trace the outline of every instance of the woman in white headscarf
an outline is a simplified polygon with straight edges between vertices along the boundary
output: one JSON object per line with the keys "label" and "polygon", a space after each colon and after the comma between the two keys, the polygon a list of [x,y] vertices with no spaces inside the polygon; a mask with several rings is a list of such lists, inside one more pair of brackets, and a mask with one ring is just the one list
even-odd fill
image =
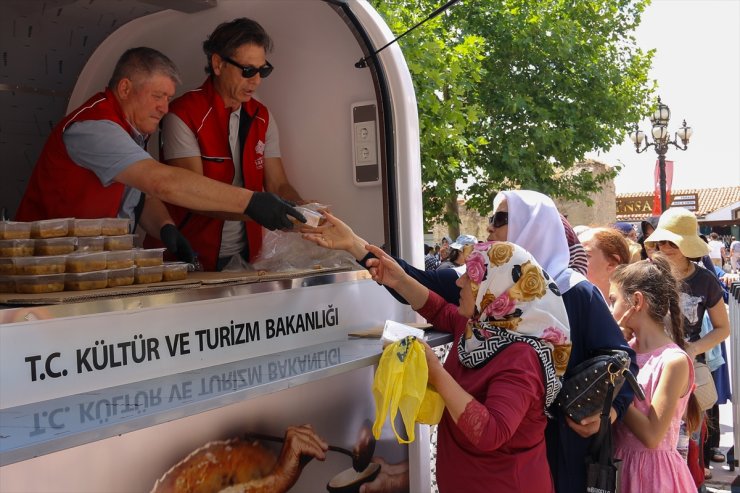
{"label": "woman in white headscarf", "polygon": [[318,233],[303,234],[305,238],[325,247],[345,250],[360,259],[367,250],[376,256],[366,262],[374,280],[396,291],[420,314],[437,328],[450,331],[454,337],[453,347],[443,367],[430,347],[426,346],[429,380],[444,399],[446,408],[440,423],[437,450],[437,480],[440,492],[490,492],[492,487],[507,492],[553,492],[554,488],[548,465],[544,433],[547,424],[546,409],[554,402],[561,385],[558,377],[565,369],[570,351],[568,320],[559,290],[551,278],[524,249],[505,241],[474,244],[466,260],[466,272],[456,281],[460,291],[459,306],[449,303],[408,275],[392,257],[356,236],[349,227],[330,214],[326,214],[328,224]]}
{"label": "woman in white headscarf", "polygon": [[[617,349],[627,351],[632,358],[631,371],[636,374],[638,370],[633,351],[626,343],[599,290],[581,274],[568,267],[570,255],[561,217],[553,201],[539,192],[523,190],[501,191],[494,199],[494,215],[488,229],[489,233],[488,239],[515,243],[529,251],[537,261],[554,279],[562,294],[571,329],[572,350],[568,367],[573,367],[604,350]],[[599,415],[586,418],[579,423],[572,421],[557,409],[552,409],[556,419],[548,423],[547,434],[548,457],[558,493],[583,493],[585,489],[586,470],[584,461],[592,436],[598,431]],[[611,416],[613,421],[622,415],[633,399],[631,386],[623,386],[614,401]]]}

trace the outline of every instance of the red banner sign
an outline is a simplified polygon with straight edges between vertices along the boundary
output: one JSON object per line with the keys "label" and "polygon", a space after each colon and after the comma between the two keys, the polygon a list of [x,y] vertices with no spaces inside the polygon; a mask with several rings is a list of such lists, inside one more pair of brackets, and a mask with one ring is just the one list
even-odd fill
{"label": "red banner sign", "polygon": [[[654,181],[655,185],[654,190],[653,204],[652,215],[660,215],[663,211],[661,210],[660,189],[660,161],[656,160],[654,175]],[[666,160],[665,163],[666,187],[666,205],[671,204],[670,194],[671,194],[673,170],[673,161]]]}

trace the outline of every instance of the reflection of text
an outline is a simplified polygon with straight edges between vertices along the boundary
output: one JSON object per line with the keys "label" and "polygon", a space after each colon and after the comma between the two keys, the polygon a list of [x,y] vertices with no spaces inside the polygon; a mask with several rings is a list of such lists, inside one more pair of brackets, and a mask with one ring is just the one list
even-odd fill
{"label": "reflection of text", "polygon": [[[60,378],[70,375],[114,370],[125,367],[150,363],[167,358],[189,357],[196,353],[225,350],[233,347],[255,344],[280,337],[287,337],[339,325],[339,308],[332,305],[323,308],[304,313],[288,314],[262,320],[243,321],[231,320],[226,324],[212,327],[181,331],[173,330],[161,337],[146,335],[144,329],[134,329],[136,333],[123,340],[108,341],[99,339],[65,353],[61,350],[51,350],[43,354],[25,355],[22,360],[27,364],[29,382]],[[293,362],[274,370],[280,374],[291,374],[293,365],[305,366],[316,365],[312,362]]]}
{"label": "reflection of text", "polygon": [[[52,407],[44,411],[32,413],[29,417],[32,421],[28,424],[30,437],[36,437],[48,433],[61,434],[69,427],[75,429],[94,427],[101,424],[145,414],[154,410],[163,411],[169,408],[175,408],[188,401],[227,394],[341,364],[341,352],[339,346],[328,349],[303,353],[292,357],[276,358],[256,364],[241,366],[233,365],[231,369],[213,372],[190,379],[164,385],[153,385],[147,389],[144,382],[140,383],[138,389],[97,398],[82,394],[77,399],[65,397],[63,405]],[[27,423],[16,423],[21,426]]]}

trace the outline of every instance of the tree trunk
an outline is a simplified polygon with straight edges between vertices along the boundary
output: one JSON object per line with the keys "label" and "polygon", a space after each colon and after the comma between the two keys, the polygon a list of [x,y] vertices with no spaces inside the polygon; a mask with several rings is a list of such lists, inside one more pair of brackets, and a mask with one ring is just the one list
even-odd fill
{"label": "tree trunk", "polygon": [[456,221],[452,221],[448,223],[448,230],[449,236],[453,242],[460,234],[460,221],[458,201],[456,197],[447,201],[446,205],[446,209],[448,216],[456,218]]}

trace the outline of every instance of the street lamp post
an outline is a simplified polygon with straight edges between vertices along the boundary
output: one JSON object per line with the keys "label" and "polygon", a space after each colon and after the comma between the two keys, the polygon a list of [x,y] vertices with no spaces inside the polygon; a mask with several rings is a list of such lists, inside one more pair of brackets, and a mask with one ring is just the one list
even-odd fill
{"label": "street lamp post", "polygon": [[[666,199],[666,186],[665,155],[670,144],[680,150],[686,150],[693,131],[691,127],[687,127],[685,119],[683,122],[682,127],[678,129],[672,141],[669,138],[668,123],[670,119],[670,111],[669,107],[661,102],[660,97],[658,97],[658,107],[650,118],[652,129],[651,133],[653,138],[653,142],[649,142],[644,132],[640,131],[637,122],[634,127],[634,131],[629,134],[630,138],[634,144],[637,153],[643,152],[652,146],[658,155],[659,165],[659,174],[661,213],[667,208]],[[681,144],[677,143],[680,138]]]}

